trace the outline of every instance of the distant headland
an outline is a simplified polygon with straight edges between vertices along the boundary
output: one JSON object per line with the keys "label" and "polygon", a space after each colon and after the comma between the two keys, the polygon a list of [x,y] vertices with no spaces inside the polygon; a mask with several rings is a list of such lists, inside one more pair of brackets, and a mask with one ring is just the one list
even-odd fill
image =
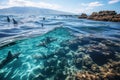
{"label": "distant headland", "polygon": [[83,13],[77,18],[82,18],[94,20],[103,21],[109,21],[116,22],[120,22],[120,14],[116,14],[118,13],[114,11],[101,11],[97,12],[93,12],[89,17],[87,14]]}

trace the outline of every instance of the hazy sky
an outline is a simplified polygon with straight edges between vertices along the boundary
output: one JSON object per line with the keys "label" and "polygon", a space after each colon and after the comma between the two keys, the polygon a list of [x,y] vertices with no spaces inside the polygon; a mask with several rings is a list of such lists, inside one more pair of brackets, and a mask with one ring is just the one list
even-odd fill
{"label": "hazy sky", "polygon": [[88,14],[94,11],[107,10],[114,10],[118,12],[119,14],[120,12],[120,0],[0,0],[0,8],[6,8],[16,6],[30,6],[35,7],[46,8],[58,10],[63,11],[77,13],[82,13],[84,12]]}

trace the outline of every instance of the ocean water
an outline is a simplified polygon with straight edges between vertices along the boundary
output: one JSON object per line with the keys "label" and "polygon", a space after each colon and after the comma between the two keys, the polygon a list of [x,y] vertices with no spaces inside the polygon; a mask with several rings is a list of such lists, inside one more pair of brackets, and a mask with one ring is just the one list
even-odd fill
{"label": "ocean water", "polygon": [[[17,22],[18,20],[18,25],[13,25],[12,20],[9,24],[6,19],[6,15],[0,15],[0,58],[1,62],[0,63],[6,58],[9,51],[13,54],[20,52],[19,58],[16,58],[11,61],[3,67],[0,70],[0,80],[83,80],[84,77],[80,77],[80,74],[88,75],[90,74],[82,73],[83,71],[92,72],[90,75],[98,73],[99,74],[103,73],[107,73],[104,71],[102,73],[101,69],[103,66],[106,70],[106,65],[109,64],[114,65],[116,61],[116,65],[119,70],[120,61],[120,22],[113,22],[95,21],[83,19],[79,19],[75,16],[66,16],[46,15],[42,16],[28,15],[9,15],[11,20],[13,17]],[[116,67],[114,68],[109,67],[108,69],[113,70],[112,75],[114,71],[117,74],[113,75],[113,80],[118,80],[120,79],[120,75],[118,70],[116,70]],[[96,68],[93,72],[93,65],[97,65],[95,67],[99,67],[100,71],[99,70],[98,72]],[[109,80],[110,75],[106,74],[108,79]],[[47,19],[43,20],[43,18],[44,17]],[[104,79],[103,75],[102,78],[100,79]],[[45,25],[43,26],[43,28],[41,24]],[[49,37],[50,41],[46,39],[48,39]],[[78,75],[79,72],[79,77]]]}

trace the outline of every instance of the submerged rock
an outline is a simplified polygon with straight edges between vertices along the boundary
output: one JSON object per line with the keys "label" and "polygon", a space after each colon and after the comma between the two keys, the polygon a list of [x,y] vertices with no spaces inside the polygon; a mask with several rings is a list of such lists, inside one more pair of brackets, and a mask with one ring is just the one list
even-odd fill
{"label": "submerged rock", "polygon": [[[119,80],[120,78],[120,67],[117,66],[120,66],[120,62],[111,61],[113,62],[108,62],[108,63],[100,67],[95,68],[97,67],[95,66],[94,68],[94,72],[90,70],[79,72],[75,74],[76,80]],[[96,71],[95,73],[95,69],[98,69],[100,71]],[[93,65],[94,67],[94,64]]]}
{"label": "submerged rock", "polygon": [[76,68],[81,69],[83,65],[83,61],[82,58],[76,58],[74,61],[74,66],[75,64]]}
{"label": "submerged rock", "polygon": [[64,79],[68,76],[63,74],[63,70],[61,69],[62,70],[57,70],[56,74],[54,78],[54,80],[66,80]]}

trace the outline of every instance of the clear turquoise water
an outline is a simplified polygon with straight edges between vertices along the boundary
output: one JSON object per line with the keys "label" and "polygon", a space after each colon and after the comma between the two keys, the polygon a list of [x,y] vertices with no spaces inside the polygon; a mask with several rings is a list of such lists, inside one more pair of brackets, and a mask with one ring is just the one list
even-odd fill
{"label": "clear turquoise water", "polygon": [[[16,16],[14,15],[9,17],[13,17],[20,22],[23,22],[21,25],[21,23],[17,26],[14,26],[11,21],[11,23],[7,23],[5,19],[6,19],[6,16],[0,16],[0,44],[0,60],[2,61],[7,55],[8,51],[11,51],[13,55],[14,54],[18,52],[20,52],[21,53],[18,59],[15,59],[0,70],[0,80],[56,80],[58,80],[53,78],[57,75],[61,77],[61,75],[58,75],[60,71],[60,74],[65,72],[67,68],[68,72],[70,71],[68,69],[78,71],[82,69],[74,63],[75,58],[76,59],[80,57],[73,57],[76,56],[78,52],[79,53],[81,59],[81,53],[84,57],[88,51],[88,53],[92,58],[95,62],[96,61],[94,57],[94,56],[98,57],[102,53],[106,51],[107,52],[114,54],[117,52],[119,55],[120,51],[120,23],[110,22],[95,21],[80,19],[75,18],[77,17],[71,17],[57,16],[56,18],[53,16],[46,16],[46,20],[44,21],[42,20],[42,16],[21,16],[23,15]],[[101,50],[99,54],[92,55],[87,49],[87,47],[92,46],[94,47],[94,45],[100,45],[100,50]],[[41,43],[45,41],[46,37],[51,37],[54,39],[58,39],[48,44],[47,43],[47,47],[41,46],[37,46]],[[44,79],[41,77],[34,79],[40,74],[44,75]],[[108,49],[101,49],[101,45],[103,48],[106,44]],[[73,45],[71,41],[79,37],[81,38],[72,42],[74,43]],[[80,49],[81,50],[75,50],[77,45]],[[41,27],[41,23],[44,23],[44,28]],[[64,75],[62,75],[63,80],[64,79]],[[113,45],[117,45],[117,47],[115,46]],[[102,43],[105,42],[106,40],[106,43]],[[78,43],[75,42],[77,41]],[[102,60],[98,61],[99,62]],[[53,73],[52,71],[53,68]]]}
{"label": "clear turquoise water", "polygon": [[[33,75],[34,77],[39,73],[37,72],[34,73],[33,70],[39,67],[40,68],[44,67],[43,61],[41,57],[40,59],[33,56],[38,56],[38,57],[42,55],[48,55],[53,53],[58,49],[60,48],[60,43],[64,41],[72,39],[73,37],[68,30],[68,29],[60,27],[61,28],[57,28],[52,31],[49,32],[43,35],[35,37],[30,38],[23,40],[18,41],[14,42],[17,43],[11,46],[5,47],[4,48],[0,50],[0,53],[1,57],[0,55],[1,60],[5,57],[6,57],[7,52],[10,51],[14,54],[14,53],[19,52],[22,54],[20,55],[18,60],[13,61],[2,69],[0,72],[0,76],[2,73],[4,76],[3,78],[7,79],[18,80],[25,80],[29,79],[30,75]],[[45,37],[51,37],[57,39],[57,41],[51,42],[51,43],[47,45],[47,48],[42,46],[37,46],[47,38]]]}

